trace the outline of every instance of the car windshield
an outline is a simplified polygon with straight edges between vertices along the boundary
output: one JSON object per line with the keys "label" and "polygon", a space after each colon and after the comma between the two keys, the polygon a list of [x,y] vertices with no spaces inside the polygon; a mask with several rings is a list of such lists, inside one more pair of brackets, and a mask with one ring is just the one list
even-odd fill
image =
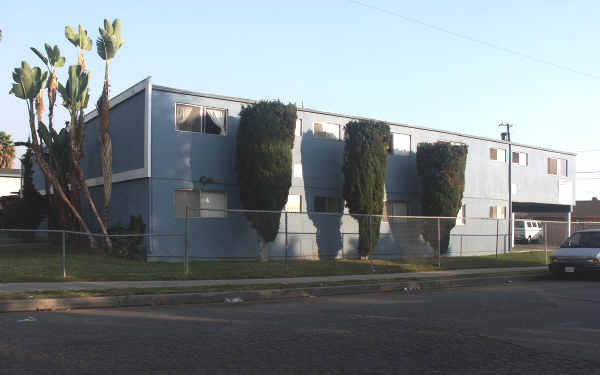
{"label": "car windshield", "polygon": [[561,248],[600,248],[600,232],[577,232],[567,239],[561,246]]}

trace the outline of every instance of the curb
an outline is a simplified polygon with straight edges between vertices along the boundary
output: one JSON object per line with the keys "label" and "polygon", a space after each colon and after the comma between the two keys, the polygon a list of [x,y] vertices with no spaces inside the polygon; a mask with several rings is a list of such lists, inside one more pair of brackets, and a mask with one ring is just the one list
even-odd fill
{"label": "curb", "polygon": [[202,293],[183,293],[139,295],[67,298],[54,298],[23,300],[10,300],[0,301],[0,313],[9,312],[57,311],[64,310],[119,307],[152,306],[194,304],[223,303],[227,299],[240,300],[244,302],[256,301],[279,300],[325,296],[377,293],[399,291],[418,291],[475,287],[506,284],[516,281],[530,281],[539,280],[542,276],[538,275],[508,276],[476,278],[394,282],[384,283],[283,289],[267,289],[251,291],[212,292]]}

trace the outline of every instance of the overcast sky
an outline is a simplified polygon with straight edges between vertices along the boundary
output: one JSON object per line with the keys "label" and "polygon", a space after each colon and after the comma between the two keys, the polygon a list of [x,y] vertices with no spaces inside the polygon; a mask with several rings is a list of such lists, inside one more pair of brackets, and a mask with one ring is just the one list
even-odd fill
{"label": "overcast sky", "polygon": [[[145,1],[143,7],[130,6],[129,2],[108,0],[100,3],[61,2],[5,2],[0,17],[3,38],[0,44],[0,70],[5,78],[0,81],[1,130],[8,131],[17,142],[28,137],[25,103],[9,95],[12,71],[23,59],[39,65],[29,46],[43,47],[44,42],[59,45],[69,64],[75,63],[77,51],[64,39],[64,26],[82,24],[95,40],[103,18],[121,18],[125,43],[111,65],[111,96],[151,75],[155,84],[218,94],[259,99],[279,99],[318,109],[424,126],[495,138],[499,137],[498,122],[513,122],[513,141],[578,153],[577,171],[599,171],[600,148],[598,127],[600,68],[600,1],[541,0],[490,2],[459,0],[448,2],[435,1],[361,0],[362,4],[348,0],[314,1],[195,1],[159,2]],[[578,173],[576,199],[586,199],[600,195],[600,173]],[[95,103],[102,86],[103,63],[93,50],[86,55],[87,64],[92,73],[91,103]],[[66,119],[65,109],[59,108],[60,122]]]}

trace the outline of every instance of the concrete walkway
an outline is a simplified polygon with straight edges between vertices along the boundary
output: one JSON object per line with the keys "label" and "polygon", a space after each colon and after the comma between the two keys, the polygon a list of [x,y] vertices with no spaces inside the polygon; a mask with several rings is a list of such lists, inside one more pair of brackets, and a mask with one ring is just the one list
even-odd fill
{"label": "concrete walkway", "polygon": [[492,268],[442,271],[404,273],[372,274],[358,275],[326,276],[283,278],[255,279],[215,280],[181,280],[159,281],[108,281],[86,282],[38,282],[16,283],[0,283],[0,293],[7,293],[37,291],[82,290],[96,290],[138,288],[182,287],[237,285],[245,285],[292,284],[349,281],[378,280],[407,279],[415,278],[426,279],[445,277],[453,277],[465,275],[488,274],[494,274],[548,270],[546,266],[534,267]]}

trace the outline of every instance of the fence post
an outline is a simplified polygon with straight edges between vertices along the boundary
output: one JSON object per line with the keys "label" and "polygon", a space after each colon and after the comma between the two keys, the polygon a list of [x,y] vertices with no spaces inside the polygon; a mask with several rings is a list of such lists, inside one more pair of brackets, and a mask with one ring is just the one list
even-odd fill
{"label": "fence post", "polygon": [[499,219],[497,219],[496,222],[497,225],[496,226],[496,258],[498,258],[498,245],[499,227]]}
{"label": "fence post", "polygon": [[186,207],[185,223],[184,246],[184,274],[187,275],[189,274],[188,253],[189,251],[189,242],[188,238],[189,234],[189,208],[187,205]]}
{"label": "fence post", "polygon": [[438,217],[437,220],[437,235],[438,239],[437,254],[437,264],[438,268],[441,267],[441,259],[440,261],[441,255],[441,232],[440,217]]}
{"label": "fence post", "polygon": [[63,278],[67,278],[66,267],[66,232],[64,229],[62,232],[62,251],[61,264],[62,268]]}
{"label": "fence post", "polygon": [[548,231],[547,229],[548,223],[544,223],[544,234],[543,232],[544,238],[545,250],[546,258],[547,260],[548,242]]}
{"label": "fence post", "polygon": [[285,211],[285,272],[288,273],[288,213],[289,212]]}

